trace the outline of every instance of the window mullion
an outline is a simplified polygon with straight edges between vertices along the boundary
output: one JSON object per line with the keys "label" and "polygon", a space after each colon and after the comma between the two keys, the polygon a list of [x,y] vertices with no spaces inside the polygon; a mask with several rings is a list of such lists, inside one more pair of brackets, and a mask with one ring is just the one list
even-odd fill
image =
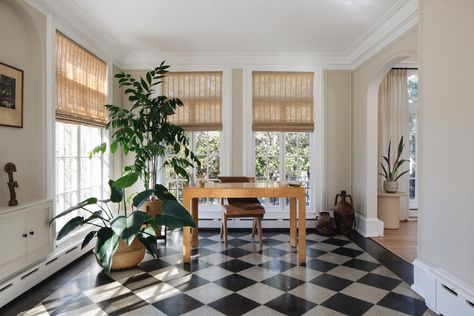
{"label": "window mullion", "polygon": [[77,150],[76,154],[77,164],[77,202],[78,204],[81,200],[81,196],[80,198],[81,192],[81,127],[80,125],[76,125],[77,133]]}
{"label": "window mullion", "polygon": [[[280,169],[280,179],[281,183],[286,181],[286,176],[285,172],[286,168],[286,158],[285,160],[286,154],[286,137],[285,132],[279,132],[280,142],[280,158],[279,156],[280,163],[279,161]],[[285,200],[284,198],[280,198],[280,207],[281,211],[284,211],[285,207]]]}

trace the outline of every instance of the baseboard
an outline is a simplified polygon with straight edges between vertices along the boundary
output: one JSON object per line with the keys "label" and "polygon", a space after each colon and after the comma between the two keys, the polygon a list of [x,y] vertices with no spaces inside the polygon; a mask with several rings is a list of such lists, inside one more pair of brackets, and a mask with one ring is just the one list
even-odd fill
{"label": "baseboard", "polygon": [[383,236],[384,230],[384,223],[377,218],[367,218],[364,213],[356,212],[355,225],[356,229],[362,236],[367,237],[374,237]]}
{"label": "baseboard", "polygon": [[31,288],[55,273],[88,252],[94,247],[94,243],[91,242],[86,248],[82,249],[81,248],[82,239],[79,241],[65,245],[59,249],[58,249],[46,258],[9,278],[5,279],[0,285],[0,307],[5,305]]}
{"label": "baseboard", "polygon": [[440,268],[434,267],[421,259],[417,259],[413,262],[414,268],[414,282],[411,288],[425,299],[426,305],[435,312],[447,316],[456,316],[460,315],[467,316],[474,316],[474,288],[464,282],[464,281]]}

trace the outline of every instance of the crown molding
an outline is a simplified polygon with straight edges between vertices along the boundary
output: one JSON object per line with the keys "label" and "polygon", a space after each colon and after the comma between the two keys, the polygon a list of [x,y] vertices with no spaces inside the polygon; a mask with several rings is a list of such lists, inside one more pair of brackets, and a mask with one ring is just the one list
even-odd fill
{"label": "crown molding", "polygon": [[239,52],[201,52],[195,53],[147,51],[149,52],[131,52],[126,58],[122,66],[123,69],[147,69],[166,59],[169,64],[182,66],[191,65],[227,65],[235,67],[249,65],[276,65],[274,64],[293,66],[311,67],[325,65],[329,65],[336,68],[345,69],[350,68],[350,63],[345,56],[331,55],[320,55],[304,53],[273,53]]}
{"label": "crown molding", "polygon": [[418,0],[406,0],[404,1],[399,1],[376,23],[365,33],[361,37],[348,52],[348,57],[354,69],[373,56],[396,39],[417,25],[418,21]]}
{"label": "crown molding", "polygon": [[[73,1],[37,0],[23,0],[40,12],[47,16],[52,16],[55,26],[60,27],[62,32],[66,32],[66,35],[70,36],[74,35],[72,39],[77,40],[89,50],[98,55],[100,58],[111,61],[115,64],[121,65],[128,53],[127,49],[104,28],[92,18],[79,6]],[[73,33],[72,35],[67,33]]]}
{"label": "crown molding", "polygon": [[53,16],[58,25],[64,26],[71,30],[81,38],[81,43],[95,52],[100,52],[115,64],[123,69],[147,69],[164,60],[173,65],[227,65],[235,67],[249,65],[280,65],[310,67],[319,66],[325,69],[355,69],[382,49],[399,37],[416,26],[418,21],[418,0],[399,0],[355,42],[349,50],[341,54],[292,53],[288,52],[279,53],[263,52],[171,52],[149,51],[129,51],[74,1],[36,0],[23,0],[45,14]]}

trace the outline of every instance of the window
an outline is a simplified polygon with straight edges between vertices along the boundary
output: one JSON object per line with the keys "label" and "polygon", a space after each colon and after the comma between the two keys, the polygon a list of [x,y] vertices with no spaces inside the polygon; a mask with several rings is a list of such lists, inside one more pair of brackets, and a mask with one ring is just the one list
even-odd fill
{"label": "window", "polygon": [[[170,72],[164,80],[162,89],[164,94],[169,97],[179,97],[185,106],[178,108],[176,114],[172,117],[172,121],[176,124],[181,126],[188,132],[191,149],[201,161],[201,167],[198,171],[195,167],[190,173],[195,181],[202,177],[209,179],[216,179],[220,172],[220,164],[221,132],[223,127],[222,120],[222,79],[223,73],[219,71],[200,71],[196,72]],[[177,176],[171,168],[166,168],[165,177],[164,182],[172,193],[181,201],[182,199],[182,189],[187,181]],[[219,202],[215,199],[200,200],[200,203],[211,204],[216,204]]]}
{"label": "window", "polygon": [[[89,158],[88,152],[97,145],[108,141],[107,133],[104,128],[107,120],[105,108],[107,84],[106,85],[107,64],[58,31],[56,37],[56,149],[55,153],[56,161],[56,211],[60,212],[91,196],[103,199],[107,194],[107,183],[109,176],[109,167],[107,155]],[[58,230],[71,218],[82,214],[84,211],[78,210],[57,220],[56,225]]]}
{"label": "window", "polygon": [[[306,188],[306,200],[307,206],[311,205],[311,185],[310,176],[311,164],[310,159],[311,155],[310,144],[314,128],[313,117],[313,84],[314,72],[288,72],[254,71],[252,75],[252,126],[255,148],[254,154],[255,164],[255,175],[257,181],[280,181],[301,183]],[[261,201],[271,208],[283,208],[289,205],[288,199],[270,198],[265,198]]]}
{"label": "window", "polygon": [[[196,182],[199,178],[203,176],[207,179],[217,179],[217,177],[220,173],[220,154],[221,132],[215,131],[209,131],[207,132],[189,132],[188,134],[190,138],[190,147],[196,155],[201,160],[201,169],[194,168],[191,172],[191,175]],[[165,182],[170,192],[177,197],[179,201],[182,201],[182,190],[187,181],[179,177],[173,172],[172,168],[166,168],[166,177]],[[218,203],[217,199],[201,199],[199,203],[216,204]]]}
{"label": "window", "polygon": [[409,127],[410,149],[409,189],[409,200],[411,209],[417,209],[416,181],[416,174],[417,166],[416,162],[417,152],[417,121],[418,99],[418,74],[412,71],[408,73],[407,80],[408,84],[409,108]]}

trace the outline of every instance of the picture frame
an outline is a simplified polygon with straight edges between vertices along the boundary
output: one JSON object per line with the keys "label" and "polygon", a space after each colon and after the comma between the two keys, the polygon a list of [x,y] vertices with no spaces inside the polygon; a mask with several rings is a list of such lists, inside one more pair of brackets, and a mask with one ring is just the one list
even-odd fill
{"label": "picture frame", "polygon": [[5,126],[21,128],[23,127],[23,86],[24,88],[23,77],[24,73],[23,70],[16,68],[0,62],[0,126]]}

